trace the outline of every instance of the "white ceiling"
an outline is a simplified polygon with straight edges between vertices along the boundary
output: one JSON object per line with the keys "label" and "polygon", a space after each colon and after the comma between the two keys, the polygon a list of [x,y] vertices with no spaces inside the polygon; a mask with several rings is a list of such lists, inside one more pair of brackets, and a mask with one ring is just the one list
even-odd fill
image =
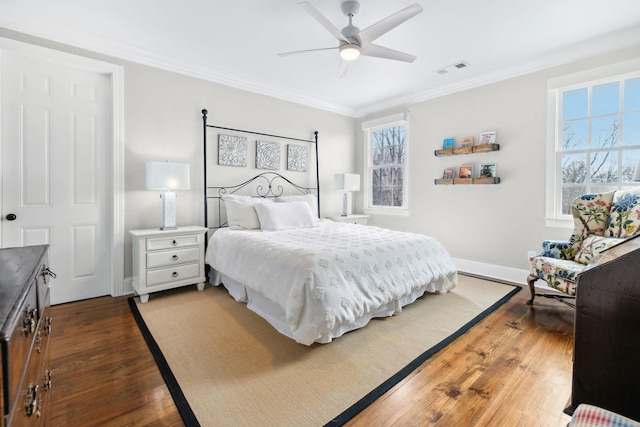
{"label": "white ceiling", "polygon": [[[362,56],[350,65],[346,74],[338,79],[339,56],[337,51],[324,51],[284,57],[276,56],[279,52],[337,46],[337,40],[297,4],[299,0],[107,0],[99,2],[83,0],[0,0],[0,27],[30,34],[87,49],[356,117],[405,103],[416,102],[469,87],[557,65],[604,52],[640,43],[640,0],[417,0],[424,11],[376,40],[377,44],[418,56],[413,64]],[[361,6],[353,24],[363,29],[417,1],[413,0],[360,0]],[[308,0],[340,30],[349,22],[340,9],[341,0]],[[468,62],[468,67],[441,75],[434,71],[461,61]]]}

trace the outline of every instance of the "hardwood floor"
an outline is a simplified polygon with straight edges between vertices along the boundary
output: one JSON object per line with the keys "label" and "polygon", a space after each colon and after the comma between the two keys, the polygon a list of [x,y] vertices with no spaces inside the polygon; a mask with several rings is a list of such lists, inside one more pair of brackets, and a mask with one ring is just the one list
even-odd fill
{"label": "hardwood floor", "polygon": [[[552,300],[538,299],[534,308],[527,306],[528,290],[524,289],[461,337],[428,360],[404,380],[348,423],[352,426],[565,426],[571,417],[561,413],[570,398],[573,337],[573,309]],[[102,297],[53,307],[52,365],[54,369],[53,386],[49,410],[50,426],[179,426],[183,424],[167,388],[130,312],[126,298]]]}

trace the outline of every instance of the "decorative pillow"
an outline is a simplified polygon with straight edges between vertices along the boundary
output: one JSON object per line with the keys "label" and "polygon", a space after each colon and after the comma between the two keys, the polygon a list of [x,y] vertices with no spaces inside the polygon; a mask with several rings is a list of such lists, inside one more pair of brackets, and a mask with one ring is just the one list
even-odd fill
{"label": "decorative pillow", "polygon": [[598,260],[604,251],[626,240],[623,238],[616,238],[593,235],[591,235],[582,242],[582,247],[575,257],[575,261],[584,264],[588,264],[597,260]]}
{"label": "decorative pillow", "polygon": [[260,229],[260,223],[255,208],[256,204],[273,204],[270,199],[259,198],[248,196],[241,196],[231,195],[223,197],[227,215],[227,220],[228,224],[231,229]]}
{"label": "decorative pillow", "polygon": [[272,231],[296,228],[304,228],[313,227],[317,225],[308,203],[304,202],[282,202],[284,203],[261,204],[255,205],[255,210],[260,221],[261,229],[267,231]]}
{"label": "decorative pillow", "polygon": [[572,203],[572,214],[574,218],[574,234],[571,236],[573,257],[580,250],[583,240],[590,235],[604,235],[605,233],[613,199],[615,192],[606,192],[608,193],[586,194],[576,197]]}
{"label": "decorative pillow", "polygon": [[279,196],[274,200],[277,202],[290,202],[303,201],[308,203],[314,216],[317,216],[318,209],[318,205],[317,196],[312,194],[305,194],[303,195]]}
{"label": "decorative pillow", "polygon": [[624,238],[632,237],[640,232],[640,187],[627,190],[621,190],[616,192],[613,201],[606,235],[611,237]]}

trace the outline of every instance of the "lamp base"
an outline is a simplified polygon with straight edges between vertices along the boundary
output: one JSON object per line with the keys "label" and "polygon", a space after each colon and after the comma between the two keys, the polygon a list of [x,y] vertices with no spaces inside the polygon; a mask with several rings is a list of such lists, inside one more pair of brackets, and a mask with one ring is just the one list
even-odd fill
{"label": "lamp base", "polygon": [[162,226],[159,228],[162,230],[170,230],[177,229],[176,222],[176,192],[165,192],[161,194],[162,202]]}
{"label": "lamp base", "polygon": [[351,192],[345,192],[343,196],[343,203],[342,212],[341,216],[346,217],[352,214],[352,196]]}

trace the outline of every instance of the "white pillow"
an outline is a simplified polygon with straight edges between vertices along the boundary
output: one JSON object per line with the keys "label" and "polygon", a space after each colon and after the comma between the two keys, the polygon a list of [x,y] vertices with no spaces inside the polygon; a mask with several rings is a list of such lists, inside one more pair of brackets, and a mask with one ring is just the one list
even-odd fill
{"label": "white pillow", "polygon": [[255,205],[255,210],[260,222],[261,229],[267,231],[272,231],[296,228],[304,228],[313,227],[317,225],[308,203],[304,202],[282,202],[284,203],[262,204]]}
{"label": "white pillow", "polygon": [[274,200],[277,202],[290,202],[303,201],[309,204],[312,213],[316,218],[318,214],[318,205],[317,196],[312,194],[306,194],[302,195],[279,196]]}
{"label": "white pillow", "polygon": [[231,229],[260,229],[260,223],[254,205],[267,203],[272,204],[270,199],[252,197],[250,196],[242,196],[231,195],[223,197],[227,215],[227,220],[228,224]]}

